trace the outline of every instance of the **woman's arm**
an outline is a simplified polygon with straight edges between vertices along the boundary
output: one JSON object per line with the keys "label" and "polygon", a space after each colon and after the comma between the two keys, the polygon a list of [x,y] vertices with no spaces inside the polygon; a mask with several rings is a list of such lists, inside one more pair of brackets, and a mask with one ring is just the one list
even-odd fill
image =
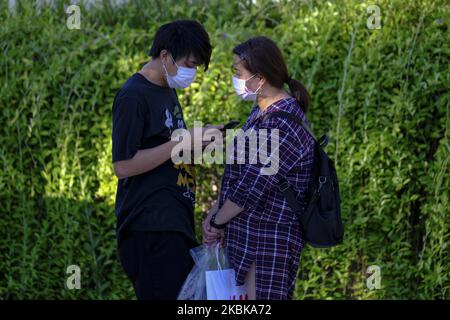
{"label": "woman's arm", "polygon": [[[216,214],[215,221],[216,224],[222,224],[227,223],[245,209],[240,207],[229,199],[226,199],[223,205]],[[208,237],[204,237],[204,243],[209,244],[213,243],[218,240],[223,246],[224,238],[224,229],[217,229],[209,225],[209,219],[207,222],[210,234],[212,234],[215,236]]]}
{"label": "woman's arm", "polygon": [[216,224],[223,224],[227,223],[233,218],[243,211],[244,209],[240,207],[235,203],[228,199],[226,199],[223,206],[220,209],[217,213],[217,214],[214,221]]}

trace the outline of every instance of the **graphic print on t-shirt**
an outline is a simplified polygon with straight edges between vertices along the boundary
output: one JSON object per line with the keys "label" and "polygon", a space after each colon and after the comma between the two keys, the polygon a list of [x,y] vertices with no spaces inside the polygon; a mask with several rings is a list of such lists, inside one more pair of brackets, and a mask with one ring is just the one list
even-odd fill
{"label": "graphic print on t-shirt", "polygon": [[177,104],[174,109],[174,114],[177,121],[178,128],[185,128],[185,126],[181,109]]}
{"label": "graphic print on t-shirt", "polygon": [[169,133],[172,134],[172,129],[173,125],[172,116],[171,112],[166,108],[165,113],[166,118],[165,122],[165,126],[169,129]]}
{"label": "graphic print on t-shirt", "polygon": [[[177,185],[185,189],[183,196],[191,200],[193,207],[195,204],[195,167],[191,164],[182,164],[173,165],[178,171]],[[177,103],[174,108],[174,116],[166,107],[165,116],[166,116],[165,125],[169,130],[170,134],[172,134],[172,129],[174,126],[174,121],[176,124],[178,129],[184,129],[186,128],[183,117],[182,111],[179,105]]]}
{"label": "graphic print on t-shirt", "polygon": [[178,180],[177,181],[177,185],[181,187],[184,187],[186,190],[183,194],[184,197],[189,198],[192,202],[193,207],[195,204],[195,191],[196,187],[195,180],[195,169],[193,165],[191,164],[185,164],[181,163],[173,166],[179,170]]}

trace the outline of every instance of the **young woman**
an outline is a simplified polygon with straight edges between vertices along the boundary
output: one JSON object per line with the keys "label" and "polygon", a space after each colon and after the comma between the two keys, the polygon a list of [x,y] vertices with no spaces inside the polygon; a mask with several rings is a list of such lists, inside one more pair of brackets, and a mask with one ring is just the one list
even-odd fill
{"label": "young woman", "polygon": [[[314,141],[302,126],[287,119],[277,117],[265,118],[269,114],[276,111],[284,111],[301,118],[309,126],[306,116],[309,99],[308,94],[303,85],[289,76],[285,62],[279,49],[273,41],[265,37],[254,37],[234,48],[234,68],[233,85],[238,96],[246,100],[255,100],[256,104],[242,129],[258,132],[263,129],[267,129],[267,141],[258,141],[258,147],[270,143],[273,130],[278,129],[278,146],[279,150],[278,169],[274,174],[262,174],[263,164],[248,161],[244,164],[226,164],[219,199],[210,211],[203,225],[203,240],[206,245],[220,240],[227,247],[230,260],[236,272],[236,280],[238,285],[246,284],[250,299],[292,299],[296,281],[300,255],[304,245],[299,224],[294,213],[289,206],[283,194],[278,188],[279,181],[284,178],[298,195],[297,200],[304,204],[305,195],[311,174]],[[244,159],[255,157],[255,154],[247,154]],[[284,85],[288,86],[289,92],[285,91]],[[245,152],[250,150],[246,145]],[[235,142],[235,149],[239,145]]]}

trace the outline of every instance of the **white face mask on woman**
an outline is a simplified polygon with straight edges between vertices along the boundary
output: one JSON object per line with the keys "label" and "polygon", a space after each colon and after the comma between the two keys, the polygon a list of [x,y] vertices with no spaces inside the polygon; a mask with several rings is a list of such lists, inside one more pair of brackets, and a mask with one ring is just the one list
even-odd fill
{"label": "white face mask on woman", "polygon": [[247,81],[253,78],[256,74],[245,80],[244,79],[240,79],[235,76],[232,77],[233,86],[236,93],[238,97],[244,100],[251,101],[255,101],[258,93],[262,85],[261,84],[255,92],[254,92],[247,88],[246,84],[246,80]]}
{"label": "white face mask on woman", "polygon": [[166,68],[165,64],[163,64],[163,68],[165,72],[167,83],[171,88],[185,88],[189,86],[194,80],[196,75],[196,68],[190,68],[182,66],[180,67],[178,66],[172,56],[171,57],[174,63],[177,67],[177,71],[176,75],[172,76],[170,76]]}

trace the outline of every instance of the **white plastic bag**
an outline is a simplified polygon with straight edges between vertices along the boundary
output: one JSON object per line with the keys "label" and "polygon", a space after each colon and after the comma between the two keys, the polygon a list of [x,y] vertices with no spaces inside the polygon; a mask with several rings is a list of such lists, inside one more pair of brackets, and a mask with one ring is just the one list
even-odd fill
{"label": "white plastic bag", "polygon": [[247,295],[244,286],[236,286],[235,279],[235,271],[229,265],[226,249],[221,247],[219,243],[213,246],[208,246],[202,245],[190,250],[191,255],[194,259],[195,265],[186,279],[182,287],[178,296],[178,300],[247,300]]}
{"label": "white plastic bag", "polygon": [[180,300],[206,300],[206,286],[205,273],[209,257],[207,248],[202,245],[190,250],[190,253],[195,263],[195,264],[191,271],[187,277],[181,289],[177,299]]}

